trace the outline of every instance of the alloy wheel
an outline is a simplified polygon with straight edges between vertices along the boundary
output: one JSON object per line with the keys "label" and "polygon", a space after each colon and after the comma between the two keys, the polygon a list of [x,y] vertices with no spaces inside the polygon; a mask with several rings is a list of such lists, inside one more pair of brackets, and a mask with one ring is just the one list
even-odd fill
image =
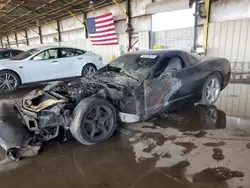
{"label": "alloy wheel", "polygon": [[3,73],[5,74],[0,75],[0,89],[7,91],[11,91],[11,90],[15,89],[18,83],[18,81],[15,76],[12,76],[14,75],[7,73]]}
{"label": "alloy wheel", "polygon": [[92,66],[87,66],[84,70],[84,76],[89,78],[93,76],[96,71],[94,67]]}
{"label": "alloy wheel", "polygon": [[212,79],[207,83],[206,90],[206,94],[205,96],[208,102],[209,101],[211,103],[213,103],[218,98],[220,91],[220,84],[218,80],[219,79],[214,78]]}
{"label": "alloy wheel", "polygon": [[102,139],[108,135],[112,129],[112,125],[114,124],[115,120],[111,109],[108,107],[104,105],[99,105],[90,109],[85,117],[82,122],[81,131],[91,140],[98,140]]}

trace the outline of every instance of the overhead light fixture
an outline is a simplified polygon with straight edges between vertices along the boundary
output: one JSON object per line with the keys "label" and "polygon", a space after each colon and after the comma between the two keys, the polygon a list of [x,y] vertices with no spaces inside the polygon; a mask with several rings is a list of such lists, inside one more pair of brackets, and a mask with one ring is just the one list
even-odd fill
{"label": "overhead light fixture", "polygon": [[90,0],[92,1],[89,1],[89,8],[90,10],[94,10],[94,1]]}

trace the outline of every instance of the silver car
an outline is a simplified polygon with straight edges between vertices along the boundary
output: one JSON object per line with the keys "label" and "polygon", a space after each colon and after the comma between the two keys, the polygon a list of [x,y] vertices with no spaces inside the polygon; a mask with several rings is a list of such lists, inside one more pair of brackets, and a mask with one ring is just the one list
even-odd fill
{"label": "silver car", "polygon": [[40,47],[31,49],[16,56],[8,60],[0,60],[0,93],[8,93],[14,91],[24,84],[55,80],[59,80],[61,79],[82,76],[88,77],[94,74],[96,71],[104,66],[101,56],[88,51],[83,50],[79,49],[59,46],[50,47]]}

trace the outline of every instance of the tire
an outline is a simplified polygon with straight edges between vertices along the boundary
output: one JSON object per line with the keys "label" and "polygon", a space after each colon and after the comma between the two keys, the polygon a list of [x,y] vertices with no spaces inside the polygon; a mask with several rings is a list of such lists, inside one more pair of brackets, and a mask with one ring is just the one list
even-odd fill
{"label": "tire", "polygon": [[16,91],[19,87],[21,83],[20,77],[15,73],[11,71],[7,70],[2,70],[4,71],[0,71],[0,93],[4,94],[5,93],[10,93]]}
{"label": "tire", "polygon": [[213,74],[209,76],[204,84],[202,91],[202,93],[201,104],[206,105],[213,105],[217,100],[219,96],[221,89],[221,79],[217,74]]}
{"label": "tire", "polygon": [[92,64],[87,64],[83,67],[82,72],[82,76],[85,77],[89,77],[93,76],[93,75],[97,70],[96,66]]}
{"label": "tire", "polygon": [[[84,99],[78,104],[74,110],[73,115],[73,120],[70,127],[70,130],[74,138],[81,143],[85,145],[88,145],[100,143],[108,139],[112,136],[115,131],[117,127],[117,115],[115,107],[108,101],[106,100],[94,97],[89,97]],[[98,110],[99,108],[99,115],[97,115]]]}

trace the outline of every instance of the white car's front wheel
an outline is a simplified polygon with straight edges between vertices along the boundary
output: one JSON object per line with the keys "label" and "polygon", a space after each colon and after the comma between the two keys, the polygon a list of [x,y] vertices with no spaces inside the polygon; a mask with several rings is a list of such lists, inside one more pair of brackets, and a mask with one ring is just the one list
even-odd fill
{"label": "white car's front wheel", "polygon": [[2,70],[4,71],[0,71],[0,93],[9,93],[14,91],[18,89],[20,85],[21,82],[19,76],[15,73],[11,71],[7,70]]}

